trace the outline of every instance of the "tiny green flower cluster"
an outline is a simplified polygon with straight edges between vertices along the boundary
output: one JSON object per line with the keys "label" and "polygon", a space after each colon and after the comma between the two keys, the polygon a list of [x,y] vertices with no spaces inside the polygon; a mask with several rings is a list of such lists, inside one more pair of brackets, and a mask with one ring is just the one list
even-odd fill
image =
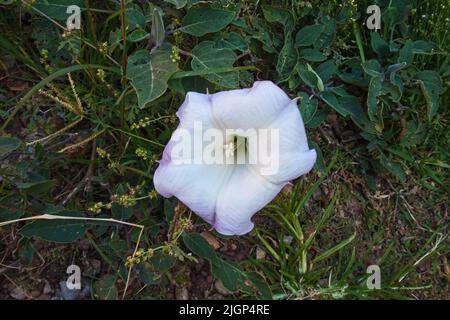
{"label": "tiny green flower cluster", "polygon": [[144,160],[148,160],[149,158],[149,156],[146,150],[140,147],[138,147],[135,151],[135,152],[138,157],[143,159]]}
{"label": "tiny green flower cluster", "polygon": [[179,61],[180,61],[180,57],[179,50],[177,46],[172,46],[172,51],[170,56],[173,63],[175,63]]}
{"label": "tiny green flower cluster", "polygon": [[132,256],[128,256],[126,259],[125,265],[128,269],[129,268],[140,263],[148,261],[154,254],[154,250],[152,249],[145,250],[143,249],[138,249],[136,253]]}
{"label": "tiny green flower cluster", "polygon": [[134,130],[141,128],[144,128],[150,124],[150,118],[148,117],[144,117],[144,118],[139,120],[139,122],[135,123],[134,123],[131,125],[131,129]]}

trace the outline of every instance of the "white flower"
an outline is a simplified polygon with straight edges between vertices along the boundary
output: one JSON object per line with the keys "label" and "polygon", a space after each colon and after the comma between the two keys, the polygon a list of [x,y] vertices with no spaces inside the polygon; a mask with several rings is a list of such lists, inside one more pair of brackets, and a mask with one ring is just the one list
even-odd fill
{"label": "white flower", "polygon": [[[219,233],[226,235],[241,235],[250,232],[254,225],[250,218],[273,199],[289,181],[307,173],[311,170],[316,160],[316,151],[309,149],[303,121],[297,106],[297,99],[292,100],[277,86],[269,81],[258,81],[250,88],[220,92],[213,94],[188,93],[184,102],[177,113],[180,123],[164,151],[162,160],[154,175],[154,185],[157,192],[166,197],[175,196],[195,213],[214,226]],[[195,122],[201,122],[203,127],[224,133],[225,138],[213,141],[221,144],[216,150],[225,152],[225,158],[234,157],[235,145],[235,137],[228,135],[228,129],[255,130],[265,129],[278,132],[277,146],[271,145],[271,155],[276,154],[278,163],[277,170],[263,175],[262,161],[247,161],[243,164],[231,163],[219,163],[207,164],[202,161],[182,163],[175,161],[178,155],[173,151],[179,142],[175,136],[181,130],[196,135]],[[253,158],[248,153],[246,159]],[[191,147],[191,141],[185,143]],[[247,151],[252,148],[248,146]]]}

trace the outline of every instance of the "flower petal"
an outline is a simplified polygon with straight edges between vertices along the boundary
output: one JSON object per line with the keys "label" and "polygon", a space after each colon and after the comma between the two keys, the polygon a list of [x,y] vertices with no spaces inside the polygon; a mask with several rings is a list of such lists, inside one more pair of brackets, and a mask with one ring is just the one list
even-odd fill
{"label": "flower petal", "polygon": [[183,103],[180,107],[176,114],[180,120],[180,127],[187,129],[194,129],[194,122],[197,121],[201,122],[204,129],[211,128],[218,128],[218,126],[215,122],[212,113],[211,95],[207,94],[203,94],[194,92],[188,92]]}
{"label": "flower petal", "polygon": [[179,165],[171,163],[161,163],[155,172],[153,180],[156,191],[165,197],[175,196],[199,216],[209,223],[213,224],[217,198],[223,182],[230,173],[230,168],[226,166],[212,165],[187,164]]}
{"label": "flower petal", "polygon": [[[260,161],[253,167],[265,178],[276,184],[285,183],[309,172],[315,164],[316,158],[316,151],[313,149],[309,150],[305,129],[301,115],[298,109],[296,100],[293,100],[279,115],[276,120],[266,128],[270,130],[275,129],[279,131],[279,139],[278,150],[270,150],[272,166],[271,170],[268,170],[271,164],[267,163],[263,165]],[[278,155],[277,165],[275,165],[275,158]]]}
{"label": "flower petal", "polygon": [[226,91],[219,92],[211,95],[211,101],[215,120],[221,125],[223,129],[254,129],[264,127],[275,119],[281,110],[289,104],[291,100],[280,88],[270,81],[256,81],[252,88]]}
{"label": "flower petal", "polygon": [[239,165],[234,167],[233,171],[220,192],[217,200],[215,221],[214,222],[214,228],[220,233],[226,235],[242,235],[251,231],[254,225],[251,221],[251,217],[273,199],[281,190],[284,185],[276,185],[269,182],[253,171],[249,165]]}

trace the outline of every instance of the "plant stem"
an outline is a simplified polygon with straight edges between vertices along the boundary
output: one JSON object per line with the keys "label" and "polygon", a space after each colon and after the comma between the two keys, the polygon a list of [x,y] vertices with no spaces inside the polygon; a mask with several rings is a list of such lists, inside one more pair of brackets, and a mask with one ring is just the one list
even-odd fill
{"label": "plant stem", "polygon": [[357,21],[353,21],[353,30],[355,38],[359,52],[361,60],[364,64],[365,60],[365,58],[364,49],[362,44],[361,35],[359,28],[356,22]]}

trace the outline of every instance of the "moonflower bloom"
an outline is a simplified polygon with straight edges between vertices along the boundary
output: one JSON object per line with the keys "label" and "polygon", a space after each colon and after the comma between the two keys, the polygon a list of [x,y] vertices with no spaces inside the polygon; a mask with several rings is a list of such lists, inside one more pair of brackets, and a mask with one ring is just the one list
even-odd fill
{"label": "moonflower bloom", "polygon": [[[226,235],[242,235],[251,231],[254,226],[250,218],[273,199],[289,181],[307,173],[311,170],[316,160],[316,153],[314,149],[309,149],[303,121],[297,106],[297,99],[290,99],[280,88],[270,81],[256,81],[252,88],[224,91],[213,94],[205,94],[188,92],[184,101],[177,113],[180,123],[164,150],[162,159],[154,175],[154,184],[156,191],[165,197],[175,196],[199,216],[212,225],[220,233]],[[210,137],[205,139],[211,142],[217,155],[223,151],[226,163],[204,161],[205,157],[190,154],[186,155],[195,161],[179,162],[187,156],[174,151],[181,146],[192,148],[194,153],[203,147],[195,142],[195,135],[199,132],[196,123],[201,123],[203,127],[223,134],[223,140],[218,135],[214,141]],[[251,139],[246,131],[268,129],[277,140],[268,148],[272,158],[276,156],[276,170],[263,172],[265,162],[255,158],[261,154],[248,151],[253,149],[248,144]],[[245,139],[244,154],[246,159],[254,160],[243,163],[227,163],[231,159],[235,159],[236,137]],[[190,133],[194,140],[180,142],[177,133],[181,132]],[[229,128],[241,133],[228,135]],[[259,141],[267,142],[260,133]],[[253,141],[253,146],[259,146]]]}

